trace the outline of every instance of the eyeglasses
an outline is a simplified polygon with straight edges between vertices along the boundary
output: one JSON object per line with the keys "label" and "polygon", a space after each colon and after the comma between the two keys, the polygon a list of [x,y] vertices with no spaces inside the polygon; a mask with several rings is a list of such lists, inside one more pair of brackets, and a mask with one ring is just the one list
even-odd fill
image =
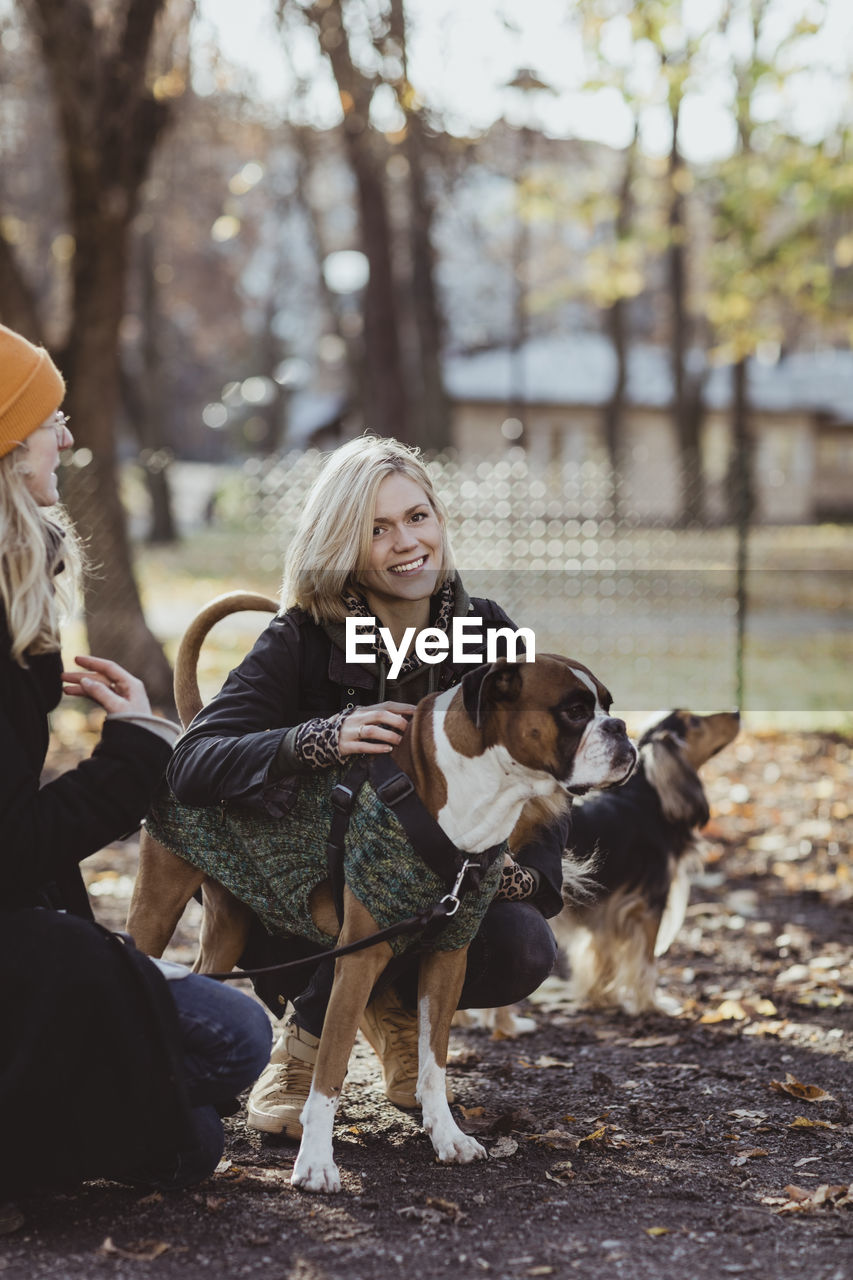
{"label": "eyeglasses", "polygon": [[66,433],[69,429],[70,417],[58,410],[55,414],[53,420],[49,425],[53,427],[57,439],[57,443],[60,448],[64,447],[64,442]]}
{"label": "eyeglasses", "polygon": [[[69,448],[73,440],[66,441],[66,435],[69,431],[70,418],[61,411],[57,410],[52,419],[42,424],[36,429],[53,430],[59,449]],[[29,446],[25,440],[11,442],[27,451]]]}

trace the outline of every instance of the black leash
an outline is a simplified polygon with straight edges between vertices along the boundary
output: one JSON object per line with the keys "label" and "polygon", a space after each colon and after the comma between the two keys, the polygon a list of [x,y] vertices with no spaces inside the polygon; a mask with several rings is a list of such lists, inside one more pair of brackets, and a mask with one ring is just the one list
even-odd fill
{"label": "black leash", "polygon": [[[428,910],[392,925],[345,946],[325,950],[296,960],[265,967],[232,971],[228,973],[204,973],[199,975],[221,981],[228,981],[263,976],[318,963],[323,960],[332,959],[359,951],[401,935],[425,931],[431,926],[440,926],[459,908],[460,900],[456,895],[459,886],[457,882],[450,892]],[[460,879],[467,869],[467,865],[460,874]],[[434,936],[434,929],[429,936]]]}
{"label": "black leash", "polygon": [[468,857],[454,845],[419,799],[411,779],[385,755],[359,759],[333,789],[331,795],[333,813],[326,849],[327,867],[339,923],[343,921],[344,860],[346,834],[354,805],[361,788],[369,778],[379,799],[394,812],[415,851],[439,877],[452,885],[439,902],[427,910],[344,946],[326,950],[292,961],[265,967],[202,975],[220,981],[227,981],[264,976],[310,965],[356,952],[402,935],[423,932],[427,941],[433,939],[460,905],[460,895],[479,888],[483,875],[500,852],[501,844]]}

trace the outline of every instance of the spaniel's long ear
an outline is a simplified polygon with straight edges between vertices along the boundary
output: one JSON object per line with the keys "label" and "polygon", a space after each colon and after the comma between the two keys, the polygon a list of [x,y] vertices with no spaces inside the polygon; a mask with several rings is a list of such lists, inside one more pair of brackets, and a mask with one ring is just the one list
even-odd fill
{"label": "spaniel's long ear", "polygon": [[658,733],[653,733],[650,739],[640,750],[647,779],[658,793],[664,815],[671,822],[687,822],[692,827],[702,827],[708,822],[710,814],[706,796],[699,776],[687,763],[683,756],[684,743],[677,735],[667,729]]}
{"label": "spaniel's long ear", "polygon": [[466,711],[477,729],[483,728],[490,711],[498,702],[513,702],[520,696],[522,680],[518,664],[510,664],[503,658],[494,663],[477,668],[466,674],[462,681],[463,701]]}

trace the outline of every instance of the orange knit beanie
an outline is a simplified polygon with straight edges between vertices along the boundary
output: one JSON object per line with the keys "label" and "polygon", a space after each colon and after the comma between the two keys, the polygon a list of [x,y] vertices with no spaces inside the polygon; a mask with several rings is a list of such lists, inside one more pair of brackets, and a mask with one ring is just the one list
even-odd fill
{"label": "orange knit beanie", "polygon": [[10,452],[57,410],[65,395],[64,380],[46,350],[33,344],[7,327],[0,325],[0,457]]}

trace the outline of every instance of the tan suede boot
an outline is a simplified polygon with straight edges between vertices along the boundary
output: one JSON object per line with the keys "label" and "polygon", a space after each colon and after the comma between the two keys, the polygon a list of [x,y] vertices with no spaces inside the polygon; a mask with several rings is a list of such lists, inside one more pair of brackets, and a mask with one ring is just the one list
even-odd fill
{"label": "tan suede boot", "polygon": [[269,1063],[257,1080],[250,1094],[247,1106],[247,1124],[249,1128],[272,1133],[283,1133],[294,1139],[300,1139],[302,1135],[300,1117],[310,1090],[320,1039],[291,1021],[282,1030],[273,1047]]}
{"label": "tan suede boot", "polygon": [[[360,1029],[376,1053],[382,1066],[386,1098],[398,1107],[410,1109],[419,1106],[415,1094],[418,1076],[418,1014],[403,1007],[394,988],[389,987],[373,1000],[367,1007],[360,1023]],[[448,1102],[453,1102],[454,1096],[448,1085],[446,1092]]]}

